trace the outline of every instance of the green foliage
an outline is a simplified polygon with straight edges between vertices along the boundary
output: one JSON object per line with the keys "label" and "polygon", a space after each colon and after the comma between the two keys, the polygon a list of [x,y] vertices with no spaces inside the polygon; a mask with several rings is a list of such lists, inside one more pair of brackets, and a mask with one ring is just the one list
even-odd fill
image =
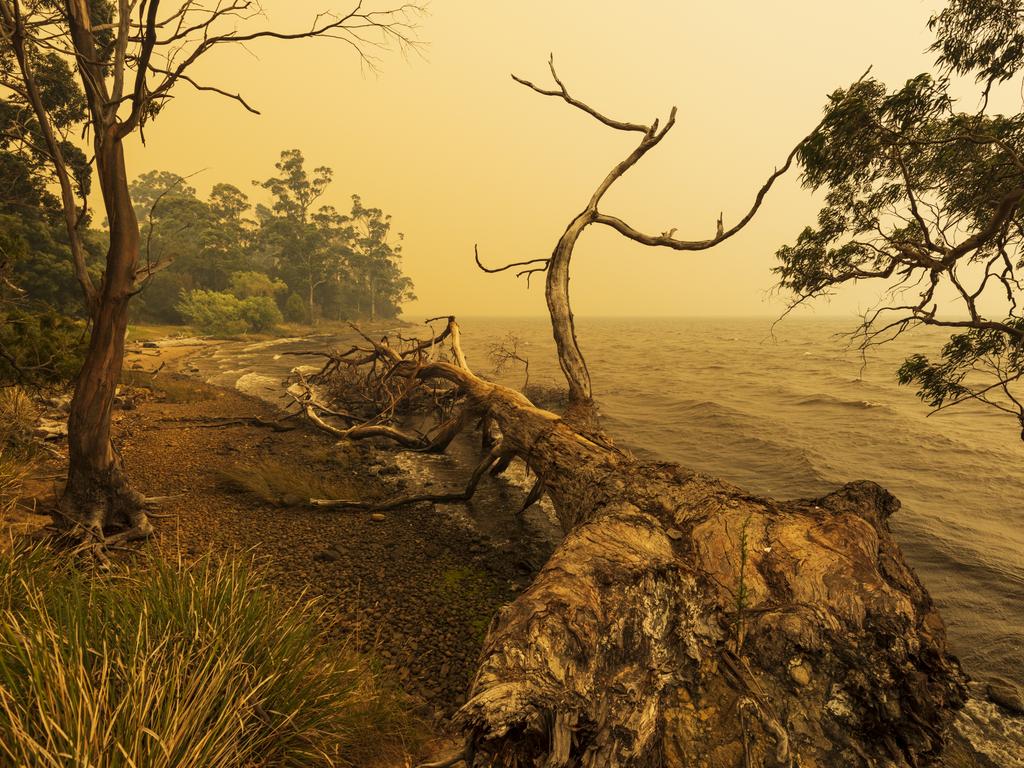
{"label": "green foliage", "polygon": [[931,18],[929,26],[937,35],[932,50],[940,54],[940,63],[959,74],[973,73],[979,82],[990,84],[1007,81],[1024,66],[1024,31],[1021,27],[1021,20],[1024,16],[1024,4],[1019,0],[951,0],[943,10]]}
{"label": "green foliage", "polygon": [[241,300],[240,305],[242,317],[252,331],[259,332],[267,331],[284,321],[281,312],[272,298],[265,296],[255,296]]}
{"label": "green foliage", "polygon": [[301,296],[296,293],[291,293],[286,300],[283,310],[284,317],[287,321],[295,323],[301,323],[308,322],[309,318],[309,314],[306,305]]}
{"label": "green foliage", "polygon": [[87,340],[84,323],[48,308],[29,305],[0,303],[0,386],[18,382],[37,384],[67,382],[74,378],[82,364]]}
{"label": "green foliage", "polygon": [[287,291],[287,285],[282,281],[273,279],[264,273],[253,271],[233,273],[230,278],[228,291],[240,299],[259,297],[274,298]]}
{"label": "green foliage", "polygon": [[397,696],[377,678],[366,661],[324,634],[325,613],[315,603],[286,601],[271,590],[260,572],[244,562],[207,558],[183,567],[155,559],[136,571],[94,576],[75,569],[73,560],[38,548],[21,547],[0,555],[0,763],[23,766],[76,764],[107,768],[242,768],[254,765],[294,766],[365,765],[373,757],[399,758],[417,734],[416,724],[403,712]]}
{"label": "green foliage", "polygon": [[[898,370],[898,381],[904,385],[915,384],[918,388],[918,396],[931,407],[937,408],[969,399],[973,399],[1016,415],[1017,411],[1000,401],[1000,396],[1012,398],[1009,388],[1011,384],[1024,376],[1024,344],[1019,337],[1008,334],[998,329],[980,328],[953,335],[943,348],[938,362],[933,362],[924,354],[915,354],[908,358]],[[987,387],[971,385],[971,379],[981,374],[991,376],[994,371],[996,381]],[[1024,320],[1009,317],[1005,322],[1008,327],[1024,330]]]}
{"label": "green foliage", "polygon": [[184,294],[177,306],[178,311],[186,318],[188,322],[204,332],[217,335],[234,335],[253,331],[257,332],[268,330],[283,320],[280,311],[273,299],[263,296],[240,299],[232,293],[201,290],[194,290]]}
{"label": "green foliage", "polygon": [[[986,114],[988,89],[1018,72],[1024,62],[1024,6],[1017,0],[1005,3],[952,0],[932,21],[941,71],[916,76],[894,90],[868,76],[830,95],[822,122],[798,150],[805,187],[826,193],[816,225],[805,228],[792,243],[777,250],[779,284],[794,294],[794,304],[833,292],[847,284],[872,279],[880,284],[883,301],[865,317],[860,333],[863,348],[887,341],[920,325],[948,328],[954,335],[935,364],[922,354],[909,359],[899,371],[900,382],[918,384],[920,397],[934,407],[970,400],[999,408],[1024,423],[1024,396],[1020,391],[1019,347],[1024,341],[1021,271],[1024,265],[1024,115]],[[950,94],[949,74],[974,74],[984,87],[981,110],[960,111]]]}

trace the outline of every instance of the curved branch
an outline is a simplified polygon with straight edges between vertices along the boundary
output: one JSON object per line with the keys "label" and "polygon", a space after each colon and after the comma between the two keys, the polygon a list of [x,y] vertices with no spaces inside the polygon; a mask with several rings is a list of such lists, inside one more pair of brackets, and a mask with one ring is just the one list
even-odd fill
{"label": "curved branch", "polygon": [[580,110],[590,115],[605,125],[617,130],[647,133],[651,131],[651,126],[615,120],[604,115],[592,107],[572,97],[559,77],[556,72],[552,53],[549,57],[549,66],[553,79],[558,86],[558,90],[546,90],[529,81],[512,74],[512,79],[542,95],[560,98]]}
{"label": "curved branch", "polygon": [[774,170],[758,191],[750,208],[737,224],[727,230],[723,229],[714,237],[706,240],[686,241],[675,238],[668,232],[655,236],[645,234],[632,227],[617,217],[605,214],[597,213],[594,218],[595,222],[612,228],[628,238],[647,246],[661,246],[683,251],[696,251],[709,249],[730,238],[739,232],[753,219],[775,182],[791,168],[796,156],[813,132],[798,143],[790,152],[782,166]]}

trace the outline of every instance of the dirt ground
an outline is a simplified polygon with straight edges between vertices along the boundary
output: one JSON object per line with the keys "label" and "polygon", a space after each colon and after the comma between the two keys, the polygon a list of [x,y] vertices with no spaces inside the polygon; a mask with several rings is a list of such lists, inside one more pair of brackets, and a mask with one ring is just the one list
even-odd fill
{"label": "dirt ground", "polygon": [[[125,363],[125,382],[115,413],[115,438],[132,485],[145,495],[170,497],[159,506],[155,537],[143,545],[171,558],[192,559],[209,552],[253,557],[265,570],[271,584],[289,597],[315,597],[328,609],[331,633],[354,644],[409,694],[418,713],[434,723],[440,740],[431,752],[442,753],[451,745],[445,735],[447,718],[465,700],[484,634],[495,612],[532,580],[534,568],[530,553],[499,545],[428,503],[383,514],[311,508],[304,500],[310,496],[365,500],[387,498],[412,489],[389,445],[339,444],[299,420],[281,422],[285,431],[254,424],[252,418],[273,422],[282,415],[264,401],[178,373],[190,355],[209,343],[184,340],[181,344],[157,349],[131,344]],[[66,456],[62,442],[53,441],[53,454],[30,483],[28,504],[3,523],[8,536],[43,528],[49,521],[44,510],[58,498]]]}
{"label": "dirt ground", "polygon": [[[481,641],[495,611],[515,596],[527,573],[506,550],[490,551],[485,539],[451,523],[428,503],[374,517],[368,513],[313,509],[300,501],[303,485],[314,485],[314,492],[337,490],[356,499],[386,498],[399,492],[404,484],[390,450],[366,445],[336,446],[330,438],[303,425],[281,432],[246,424],[217,425],[223,418],[256,417],[273,420],[276,415],[267,404],[234,392],[175,376],[176,381],[191,388],[195,394],[172,403],[158,396],[118,415],[118,440],[132,484],[147,496],[173,496],[161,506],[154,545],[168,556],[194,557],[206,552],[249,552],[265,566],[274,584],[292,595],[303,593],[325,600],[335,618],[334,633],[351,638],[361,651],[374,653],[409,693],[421,698],[432,714],[447,715],[464,700]],[[238,484],[238,479],[267,476],[285,491],[253,492]]]}

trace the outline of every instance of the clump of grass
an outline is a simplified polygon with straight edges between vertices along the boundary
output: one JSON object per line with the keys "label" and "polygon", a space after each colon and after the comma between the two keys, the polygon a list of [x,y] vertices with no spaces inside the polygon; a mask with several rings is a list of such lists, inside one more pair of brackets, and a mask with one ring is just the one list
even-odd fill
{"label": "clump of grass", "polygon": [[19,546],[0,556],[0,764],[31,766],[89,766],[93,768],[247,768],[251,766],[365,766],[380,758],[400,760],[421,736],[420,725],[406,714],[397,693],[382,684],[367,662],[343,645],[326,639],[321,609],[309,602],[289,603],[269,589],[258,569],[245,561],[204,559],[185,567],[156,560],[137,571],[90,576],[44,548]]}
{"label": "clump of grass", "polygon": [[275,459],[265,459],[253,463],[232,465],[219,470],[218,474],[221,480],[228,488],[245,492],[269,504],[283,507],[304,504],[311,498],[328,499],[359,499],[366,495],[365,489],[357,488],[338,473],[336,468],[323,471],[314,466]]}
{"label": "clump of grass", "polygon": [[33,433],[39,417],[39,409],[23,388],[16,386],[0,387],[0,446],[21,452],[31,452],[33,445]]}
{"label": "clump of grass", "polygon": [[11,514],[14,510],[22,496],[24,484],[32,469],[31,461],[14,454],[8,449],[0,446],[0,521]]}

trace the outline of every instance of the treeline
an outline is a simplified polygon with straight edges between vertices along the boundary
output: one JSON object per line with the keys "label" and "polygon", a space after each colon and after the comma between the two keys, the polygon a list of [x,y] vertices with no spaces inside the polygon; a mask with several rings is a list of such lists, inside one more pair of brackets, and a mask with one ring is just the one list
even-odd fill
{"label": "treeline", "polygon": [[[142,265],[150,273],[132,309],[137,321],[192,325],[206,332],[226,334],[265,330],[281,322],[314,323],[320,320],[376,320],[396,317],[403,303],[413,299],[412,281],[401,272],[402,234],[393,232],[390,217],[379,209],[365,206],[356,194],[346,214],[320,202],[332,180],[332,169],[322,166],[308,172],[300,150],[282,151],[274,176],[253,183],[267,202],[254,202],[245,192],[228,183],[216,183],[204,200],[183,176],[160,170],[141,175],[130,186],[140,224]],[[53,179],[41,171],[42,159],[0,130],[0,381],[70,377],[77,368],[87,332],[81,289],[73,274],[62,208],[53,190]],[[106,228],[96,226],[85,207],[82,239],[93,282],[100,283],[108,241]],[[71,143],[64,147],[87,200],[91,168]],[[18,120],[18,114],[0,99],[0,127]]]}
{"label": "treeline", "polygon": [[413,298],[412,281],[401,272],[402,235],[392,233],[390,217],[377,208],[365,207],[358,195],[353,195],[351,209],[343,214],[330,205],[318,204],[332,180],[332,169],[323,166],[308,172],[301,150],[283,150],[274,176],[253,184],[269,193],[270,204],[254,203],[241,189],[226,183],[215,184],[206,200],[200,199],[188,180],[174,173],[155,171],[142,175],[130,186],[142,233],[142,264],[153,272],[136,308],[139,318],[151,321],[194,324],[215,332],[258,331],[283,320],[308,324],[323,319],[337,320],[393,318],[399,313],[402,303]]}

